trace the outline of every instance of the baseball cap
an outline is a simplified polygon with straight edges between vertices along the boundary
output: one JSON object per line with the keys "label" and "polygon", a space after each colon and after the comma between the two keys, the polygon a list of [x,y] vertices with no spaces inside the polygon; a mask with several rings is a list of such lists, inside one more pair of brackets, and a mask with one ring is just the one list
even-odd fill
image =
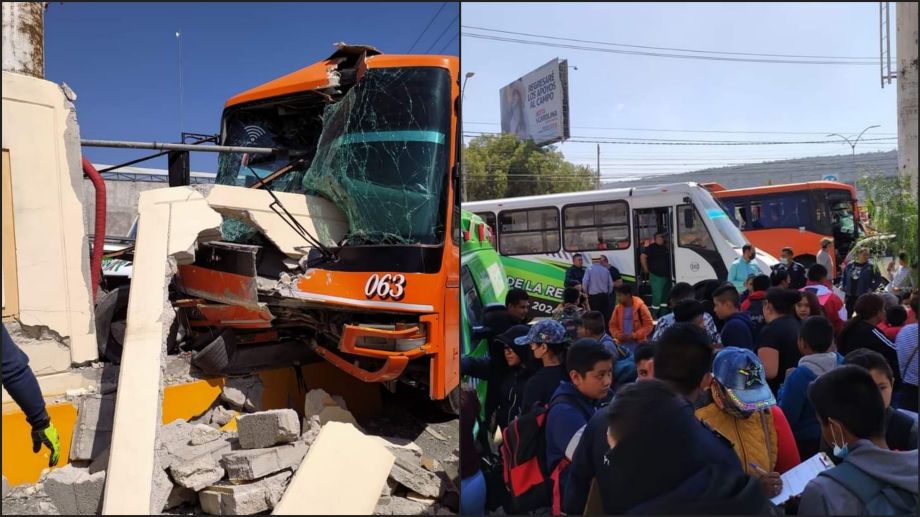
{"label": "baseball cap", "polygon": [[528,345],[531,343],[552,343],[554,344],[566,342],[565,328],[560,322],[553,320],[541,320],[533,325],[525,336],[519,337],[513,340],[516,345]]}
{"label": "baseball cap", "polygon": [[743,411],[750,411],[761,410],[777,404],[766,379],[764,369],[758,357],[752,351],[737,347],[726,347],[716,354],[713,364],[713,376],[725,389],[731,401],[739,409]]}

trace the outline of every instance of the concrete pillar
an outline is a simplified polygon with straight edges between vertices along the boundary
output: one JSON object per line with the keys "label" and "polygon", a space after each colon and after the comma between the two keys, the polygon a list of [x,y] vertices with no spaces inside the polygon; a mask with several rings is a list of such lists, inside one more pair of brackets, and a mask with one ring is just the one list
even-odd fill
{"label": "concrete pillar", "polygon": [[911,179],[911,191],[916,197],[918,190],[918,2],[896,2],[896,40],[898,101],[898,135],[899,173]]}
{"label": "concrete pillar", "polygon": [[44,78],[44,11],[46,6],[46,2],[2,2],[2,70],[27,75],[38,78]]}

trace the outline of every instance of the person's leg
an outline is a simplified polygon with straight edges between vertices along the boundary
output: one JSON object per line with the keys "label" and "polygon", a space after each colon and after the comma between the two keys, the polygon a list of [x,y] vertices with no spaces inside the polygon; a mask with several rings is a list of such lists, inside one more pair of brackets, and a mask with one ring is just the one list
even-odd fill
{"label": "person's leg", "polygon": [[485,479],[481,471],[477,470],[476,474],[467,478],[461,480],[460,515],[484,515],[486,503],[486,484]]}
{"label": "person's leg", "polygon": [[650,311],[655,318],[660,318],[660,307],[662,302],[665,301],[664,294],[666,279],[662,277],[650,273],[649,278],[650,285],[652,292],[652,304],[650,308]]}

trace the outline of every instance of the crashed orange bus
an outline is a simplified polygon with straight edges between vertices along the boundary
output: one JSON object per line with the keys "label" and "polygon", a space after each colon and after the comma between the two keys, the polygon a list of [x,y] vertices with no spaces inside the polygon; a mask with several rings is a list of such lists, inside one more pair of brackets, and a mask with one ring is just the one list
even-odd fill
{"label": "crashed orange bus", "polygon": [[785,246],[791,246],[795,253],[795,259],[807,267],[815,262],[821,239],[831,237],[834,241],[830,253],[838,267],[842,259],[863,232],[859,225],[856,191],[852,185],[829,181],[808,182],[735,189],[726,189],[718,183],[704,184],[717,200],[723,204],[729,216],[742,231],[747,239],[759,249],[778,257]]}
{"label": "crashed orange bus", "polygon": [[[283,149],[281,154],[221,153],[216,183],[296,194],[334,206],[345,219],[343,235],[312,235],[301,226],[306,254],[298,262],[284,256],[268,257],[275,249],[242,220],[224,220],[224,241],[261,246],[256,256],[258,276],[285,283],[284,288],[259,290],[262,312],[235,308],[232,315],[192,313],[191,326],[234,326],[247,341],[290,340],[309,348],[323,359],[365,382],[404,383],[423,389],[446,408],[456,412],[459,396],[459,244],[454,227],[459,225],[458,125],[459,61],[456,57],[425,55],[386,55],[369,46],[341,46],[327,59],[234,96],[226,103],[221,122],[221,145]],[[277,197],[271,208],[290,225],[300,226]],[[179,286],[198,281],[187,266],[179,266]]]}

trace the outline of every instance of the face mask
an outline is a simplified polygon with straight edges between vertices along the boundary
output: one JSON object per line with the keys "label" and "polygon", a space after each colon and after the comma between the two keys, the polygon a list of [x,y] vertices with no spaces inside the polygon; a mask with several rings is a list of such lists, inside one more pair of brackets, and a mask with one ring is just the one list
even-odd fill
{"label": "face mask", "polygon": [[831,430],[833,442],[833,455],[840,459],[844,459],[848,454],[848,445],[843,439],[843,434],[842,430],[840,431],[841,437],[841,442],[843,442],[843,447],[839,446],[837,443],[836,433],[834,433],[834,427],[835,423],[831,422]]}
{"label": "face mask", "polygon": [[786,265],[788,264],[788,259],[786,258],[780,258],[779,261],[781,264]]}

